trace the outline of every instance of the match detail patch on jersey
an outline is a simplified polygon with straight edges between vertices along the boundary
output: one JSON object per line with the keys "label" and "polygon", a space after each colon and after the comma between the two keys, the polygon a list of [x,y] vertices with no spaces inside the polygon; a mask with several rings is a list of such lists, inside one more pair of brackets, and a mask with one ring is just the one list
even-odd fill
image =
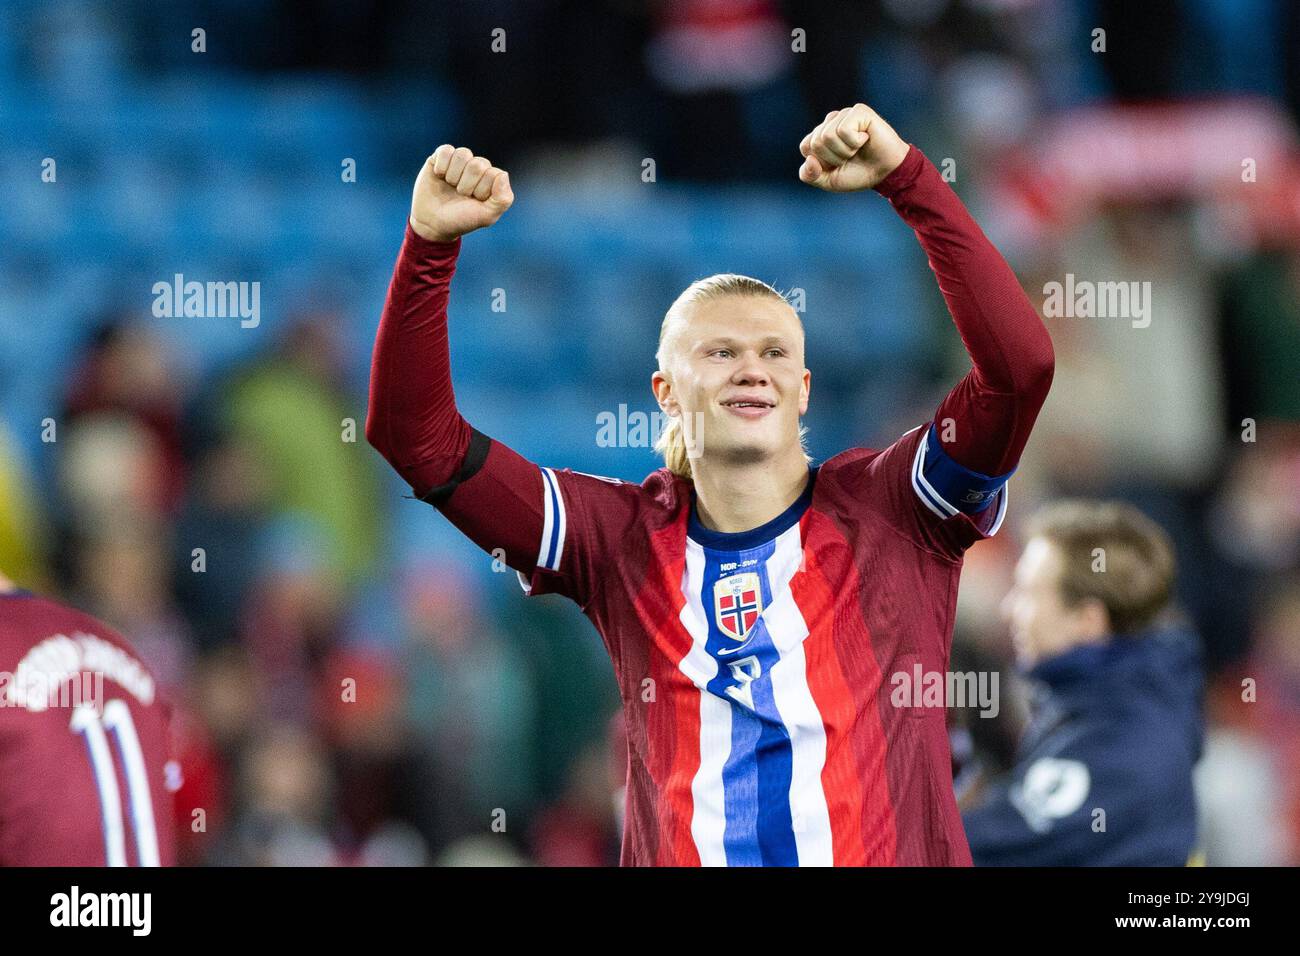
{"label": "match detail patch on jersey", "polygon": [[998,509],[988,535],[996,534],[1005,514],[1007,481],[1016,469],[1001,476],[987,476],[966,468],[947,455],[938,438],[936,426],[932,423],[920,442],[912,466],[911,475],[913,488],[926,507],[939,517],[945,519],[960,513],[975,515],[983,511],[997,499]]}
{"label": "match detail patch on jersey", "polygon": [[544,519],[537,563],[537,567],[558,572],[563,552],[566,528],[566,516],[563,496],[556,475],[552,469],[543,467],[541,471],[543,480]]}

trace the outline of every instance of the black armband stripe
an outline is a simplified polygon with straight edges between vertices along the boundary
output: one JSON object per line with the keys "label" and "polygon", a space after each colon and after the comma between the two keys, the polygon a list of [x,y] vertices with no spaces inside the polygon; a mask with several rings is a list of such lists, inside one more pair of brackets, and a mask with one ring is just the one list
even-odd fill
{"label": "black armband stripe", "polygon": [[492,439],[471,426],[471,436],[465,457],[459,470],[451,480],[430,490],[418,499],[436,507],[444,505],[459,485],[473,477],[484,465]]}

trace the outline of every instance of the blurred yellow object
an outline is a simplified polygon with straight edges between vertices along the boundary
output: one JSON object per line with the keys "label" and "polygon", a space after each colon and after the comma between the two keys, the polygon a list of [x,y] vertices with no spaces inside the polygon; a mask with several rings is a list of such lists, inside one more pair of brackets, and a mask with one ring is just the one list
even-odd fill
{"label": "blurred yellow object", "polygon": [[30,493],[22,474],[7,428],[0,424],[0,567],[9,578],[21,586],[36,591],[48,591],[50,584],[42,545],[44,525],[35,499]]}
{"label": "blurred yellow object", "polygon": [[1187,860],[1186,866],[1193,867],[1202,867],[1206,866],[1206,861],[1204,852],[1199,850],[1192,853]]}

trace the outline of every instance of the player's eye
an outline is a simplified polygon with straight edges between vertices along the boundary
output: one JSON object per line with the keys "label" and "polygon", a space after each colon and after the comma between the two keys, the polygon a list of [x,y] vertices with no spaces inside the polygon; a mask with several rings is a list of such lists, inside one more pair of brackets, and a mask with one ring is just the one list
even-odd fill
{"label": "player's eye", "polygon": [[773,348],[767,350],[766,354],[770,356],[783,357],[785,353],[783,349],[778,348]]}
{"label": "player's eye", "polygon": [[721,348],[713,350],[708,354],[711,356],[720,356],[728,359],[732,354],[730,349]]}

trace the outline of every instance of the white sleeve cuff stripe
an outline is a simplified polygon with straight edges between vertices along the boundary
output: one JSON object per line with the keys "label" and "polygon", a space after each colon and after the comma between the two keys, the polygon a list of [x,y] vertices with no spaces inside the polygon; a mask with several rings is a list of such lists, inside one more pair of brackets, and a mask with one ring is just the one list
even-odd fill
{"label": "white sleeve cuff stripe", "polygon": [[566,518],[563,500],[557,479],[552,470],[548,468],[542,468],[544,516],[537,566],[553,571],[559,572],[566,528]]}
{"label": "white sleeve cuff stripe", "polygon": [[[920,442],[912,467],[912,485],[918,496],[927,507],[942,520],[959,513],[958,509],[945,500],[926,479],[922,471],[928,447],[928,430]],[[996,515],[993,523],[986,534],[991,537],[1000,529],[1006,513],[1009,493],[1009,482],[1002,484],[996,505]]]}
{"label": "white sleeve cuff stripe", "polygon": [[944,499],[933,487],[925,477],[922,470],[928,446],[928,430],[918,445],[912,468],[912,482],[914,490],[930,510],[938,516],[945,519],[957,514],[959,510]]}
{"label": "white sleeve cuff stripe", "polygon": [[538,567],[546,565],[555,517],[551,485],[551,479],[545,468],[540,468],[543,481],[542,493],[543,497],[543,524],[537,561]]}
{"label": "white sleeve cuff stripe", "polygon": [[554,486],[559,519],[559,526],[555,546],[554,560],[552,570],[559,572],[567,531],[567,512],[564,505],[563,497],[558,480],[552,471],[552,479]]}
{"label": "white sleeve cuff stripe", "polygon": [[1005,516],[1007,508],[1009,491],[1009,482],[1004,483],[1000,491],[995,519],[987,534],[990,537],[996,534],[1001,526]]}

